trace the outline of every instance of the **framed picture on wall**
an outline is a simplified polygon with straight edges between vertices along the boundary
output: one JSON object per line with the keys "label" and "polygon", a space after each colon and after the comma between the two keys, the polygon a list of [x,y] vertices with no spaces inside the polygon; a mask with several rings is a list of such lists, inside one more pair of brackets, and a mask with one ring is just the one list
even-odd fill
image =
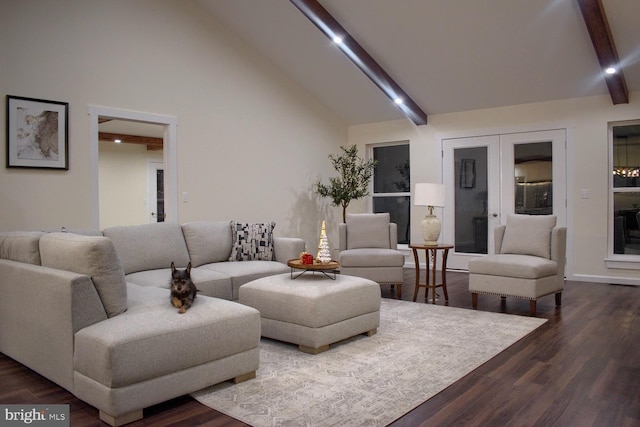
{"label": "framed picture on wall", "polygon": [[7,168],[28,168],[69,169],[68,154],[68,103],[13,96],[7,95]]}
{"label": "framed picture on wall", "polygon": [[475,188],[475,159],[462,159],[460,175],[460,188]]}

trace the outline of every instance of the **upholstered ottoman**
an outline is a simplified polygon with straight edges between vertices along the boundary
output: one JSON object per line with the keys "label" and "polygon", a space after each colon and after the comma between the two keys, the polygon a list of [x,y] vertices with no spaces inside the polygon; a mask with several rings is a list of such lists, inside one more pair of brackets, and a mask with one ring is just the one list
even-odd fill
{"label": "upholstered ottoman", "polygon": [[363,333],[370,335],[376,334],[380,318],[380,288],[377,283],[367,279],[337,274],[334,280],[320,274],[307,273],[294,279],[289,273],[257,279],[242,286],[239,290],[239,302],[257,309],[261,315],[262,336],[299,345],[300,351],[315,354],[328,350],[330,344]]}

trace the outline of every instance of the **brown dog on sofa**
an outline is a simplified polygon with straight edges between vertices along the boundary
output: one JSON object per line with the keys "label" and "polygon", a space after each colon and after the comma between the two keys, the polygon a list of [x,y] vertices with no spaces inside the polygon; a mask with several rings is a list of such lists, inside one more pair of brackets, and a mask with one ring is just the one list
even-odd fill
{"label": "brown dog on sofa", "polygon": [[171,262],[171,269],[172,276],[171,281],[171,302],[173,306],[179,309],[178,313],[183,314],[190,308],[193,303],[198,291],[190,276],[191,267],[191,263],[189,262],[185,270],[179,270],[175,268],[174,262]]}

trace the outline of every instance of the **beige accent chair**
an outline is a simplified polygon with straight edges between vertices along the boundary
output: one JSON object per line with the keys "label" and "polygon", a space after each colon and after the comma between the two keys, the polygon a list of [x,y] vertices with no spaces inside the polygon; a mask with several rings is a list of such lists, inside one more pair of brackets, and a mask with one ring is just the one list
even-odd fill
{"label": "beige accent chair", "polygon": [[402,286],[404,278],[403,268],[405,259],[403,254],[397,250],[397,224],[390,222],[390,213],[377,213],[375,214],[347,214],[345,223],[339,223],[339,258],[341,274],[365,278],[376,282],[382,285],[396,286],[397,299],[401,299]]}
{"label": "beige accent chair", "polygon": [[484,294],[522,298],[530,300],[530,316],[536,316],[536,300],[546,295],[555,294],[556,305],[561,305],[561,295],[564,285],[564,277],[566,253],[566,227],[556,227],[556,217],[552,215],[525,215],[513,214],[508,216],[506,224],[498,226],[494,229],[495,243],[495,254],[474,259],[469,262],[469,289],[472,295],[472,305],[475,310],[478,305],[478,294]]}

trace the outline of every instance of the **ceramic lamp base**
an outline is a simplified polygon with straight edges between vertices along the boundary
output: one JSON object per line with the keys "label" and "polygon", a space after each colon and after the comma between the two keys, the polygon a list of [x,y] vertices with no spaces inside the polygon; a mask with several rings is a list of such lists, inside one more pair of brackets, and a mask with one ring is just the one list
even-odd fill
{"label": "ceramic lamp base", "polygon": [[438,218],[434,215],[426,215],[421,224],[423,237],[425,244],[429,246],[436,245],[441,231],[441,224]]}

